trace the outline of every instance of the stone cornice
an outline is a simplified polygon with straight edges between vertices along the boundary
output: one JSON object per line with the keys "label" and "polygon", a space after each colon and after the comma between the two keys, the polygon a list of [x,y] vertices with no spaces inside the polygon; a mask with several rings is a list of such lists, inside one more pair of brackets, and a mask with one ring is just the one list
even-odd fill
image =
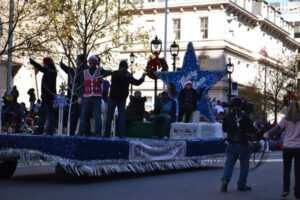
{"label": "stone cornice", "polygon": [[[227,9],[230,13],[231,12],[235,13],[235,15],[244,17],[248,21],[250,25],[254,25],[255,26],[259,23],[264,26],[268,29],[270,29],[278,35],[282,35],[284,39],[290,43],[300,48],[300,44],[292,38],[290,37],[290,33],[277,25],[270,21],[266,18],[263,18],[259,15],[255,15],[243,8],[237,4],[229,0],[212,0],[210,1],[188,2],[181,3],[177,2],[170,2],[168,8],[169,13],[173,13],[176,12],[180,13],[185,12],[195,12],[203,10],[211,11],[212,10],[223,10]],[[153,3],[145,5],[144,8],[139,9],[134,13],[139,15],[141,14],[143,15],[150,14],[165,14],[165,3]],[[269,4],[265,2],[265,0],[264,3]]]}

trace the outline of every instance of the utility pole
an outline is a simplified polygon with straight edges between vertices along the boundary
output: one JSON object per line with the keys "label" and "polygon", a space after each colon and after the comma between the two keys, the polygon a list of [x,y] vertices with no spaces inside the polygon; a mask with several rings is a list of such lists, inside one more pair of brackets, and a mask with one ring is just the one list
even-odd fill
{"label": "utility pole", "polygon": [[12,51],[11,51],[13,43],[13,33],[14,15],[14,0],[10,0],[10,4],[9,21],[9,31],[8,54],[8,62],[7,79],[7,91],[9,95],[11,92],[12,73]]}

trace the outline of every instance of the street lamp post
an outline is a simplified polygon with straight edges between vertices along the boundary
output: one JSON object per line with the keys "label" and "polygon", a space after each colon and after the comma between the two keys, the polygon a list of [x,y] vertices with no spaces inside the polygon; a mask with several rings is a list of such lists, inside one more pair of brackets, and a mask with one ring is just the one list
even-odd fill
{"label": "street lamp post", "polygon": [[[231,62],[231,58],[229,58],[228,61],[230,61],[226,64],[226,68],[229,75],[228,82],[229,86],[228,84],[229,87],[228,100],[229,105],[231,102],[231,95],[232,97],[231,92],[231,74],[232,74],[234,70],[234,66]],[[230,108],[229,109],[230,111]]]}
{"label": "street lamp post", "polygon": [[[162,43],[160,39],[159,40],[156,34],[154,41],[153,39],[151,42],[150,49],[152,54],[155,55],[156,58],[158,58],[160,53],[161,53],[162,47]],[[154,98],[156,98],[157,94],[157,78],[155,78],[154,81]],[[155,71],[157,71],[157,65],[155,65]]]}
{"label": "street lamp post", "polygon": [[179,46],[175,41],[174,39],[173,45],[172,43],[170,46],[170,51],[173,58],[173,71],[176,71],[176,57],[178,56],[179,50]]}
{"label": "street lamp post", "polygon": [[[133,52],[131,52],[130,56],[131,70],[132,75],[134,72],[133,68],[133,64],[135,59],[135,56]],[[130,89],[130,93],[132,96],[133,90],[133,86],[131,83]]]}

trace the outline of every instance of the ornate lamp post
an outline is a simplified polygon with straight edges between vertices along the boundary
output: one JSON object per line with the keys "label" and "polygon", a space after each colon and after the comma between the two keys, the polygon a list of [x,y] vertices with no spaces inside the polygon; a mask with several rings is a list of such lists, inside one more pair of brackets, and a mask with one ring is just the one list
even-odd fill
{"label": "ornate lamp post", "polygon": [[[162,43],[160,39],[159,40],[156,34],[154,41],[153,39],[151,42],[150,49],[152,54],[155,55],[156,58],[158,58],[160,53],[161,53],[162,47]],[[154,84],[155,82],[154,89],[154,98],[156,98],[157,94],[157,79],[155,78]],[[155,65],[155,71],[157,71],[157,65]]]}
{"label": "ornate lamp post", "polygon": [[[131,52],[130,57],[131,69],[131,73],[134,73],[133,67],[134,59],[135,61],[135,56],[133,52]],[[133,87],[131,83],[130,89],[130,93],[132,96],[133,88]]]}
{"label": "ornate lamp post", "polygon": [[176,71],[176,57],[178,56],[179,50],[179,46],[175,41],[174,39],[173,45],[172,43],[170,46],[170,51],[173,58],[173,71]]}
{"label": "ornate lamp post", "polygon": [[229,87],[228,99],[228,103],[231,103],[231,95],[232,97],[231,92],[231,74],[232,74],[234,70],[234,66],[231,62],[231,58],[229,58],[228,61],[230,61],[226,64],[226,68],[229,75],[228,81]]}

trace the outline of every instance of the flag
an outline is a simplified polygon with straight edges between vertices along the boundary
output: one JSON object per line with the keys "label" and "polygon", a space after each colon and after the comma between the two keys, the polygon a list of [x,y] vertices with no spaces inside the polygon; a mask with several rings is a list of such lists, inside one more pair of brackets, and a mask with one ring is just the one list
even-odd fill
{"label": "flag", "polygon": [[268,57],[268,54],[266,50],[266,49],[265,45],[264,47],[260,49],[260,52],[264,54],[265,57]]}

